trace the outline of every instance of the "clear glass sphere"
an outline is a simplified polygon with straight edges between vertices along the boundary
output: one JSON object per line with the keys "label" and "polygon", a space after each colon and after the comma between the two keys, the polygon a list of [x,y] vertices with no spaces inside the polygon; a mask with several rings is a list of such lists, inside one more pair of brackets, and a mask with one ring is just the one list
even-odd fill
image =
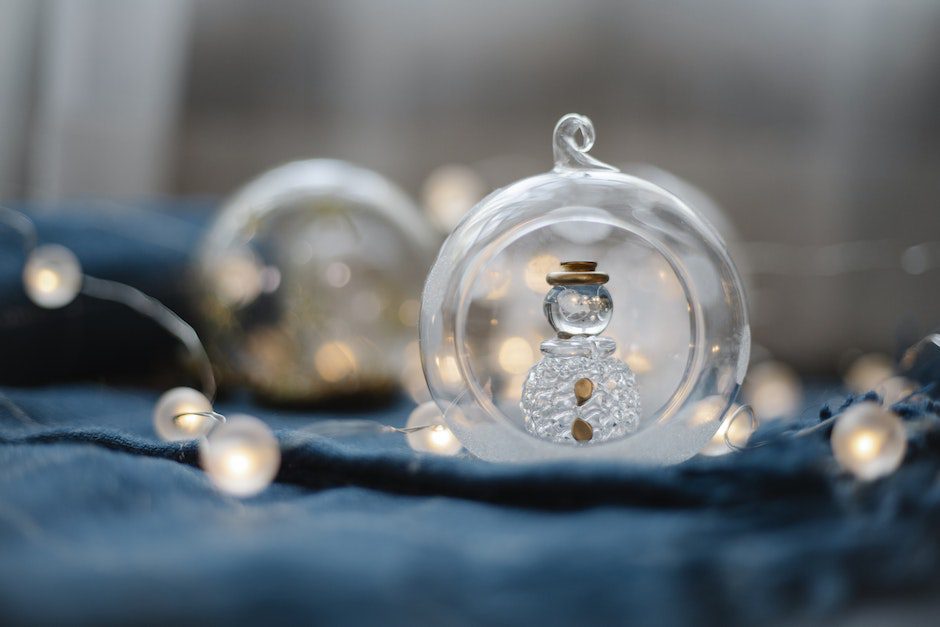
{"label": "clear glass sphere", "polygon": [[333,396],[388,392],[398,385],[403,352],[408,342],[414,338],[419,306],[419,291],[437,238],[418,210],[404,194],[380,175],[344,162],[311,159],[287,164],[259,176],[225,204],[205,237],[196,266],[198,307],[203,315],[207,345],[224,378],[248,385],[271,401],[310,402]]}
{"label": "clear glass sphere", "polygon": [[[445,242],[427,280],[423,296],[420,328],[422,359],[431,394],[443,411],[448,426],[471,453],[493,461],[612,458],[662,464],[679,462],[692,456],[710,441],[736,397],[746,371],[750,349],[750,334],[743,286],[723,240],[698,212],[662,188],[597,161],[587,153],[594,141],[594,127],[582,116],[568,115],[559,122],[554,137],[556,164],[552,172],[524,179],[492,193],[473,208]],[[634,430],[589,446],[574,446],[547,440],[527,432],[520,400],[528,372],[542,357],[541,346],[555,331],[543,315],[543,298],[553,289],[545,277],[565,260],[592,260],[609,275],[604,294],[617,304],[608,312],[605,305],[594,311],[573,297],[548,312],[558,323],[584,329],[606,323],[602,336],[616,341],[614,357],[626,363],[634,374],[641,411]]]}
{"label": "clear glass sphere", "polygon": [[550,324],[556,331],[573,335],[594,335],[603,332],[610,322],[613,311],[613,303],[609,292],[604,285],[573,285],[571,286],[555,286],[547,294],[544,301],[544,310]]}
{"label": "clear glass sphere", "polygon": [[186,387],[178,387],[165,392],[158,400],[153,412],[153,422],[156,433],[164,441],[181,441],[194,439],[204,435],[215,426],[215,419],[201,414],[212,411],[212,405],[208,398],[200,392],[194,389]]}
{"label": "clear glass sphere", "polygon": [[65,247],[55,244],[36,246],[27,259],[23,272],[23,284],[28,297],[38,306],[51,309],[63,307],[72,302],[80,291],[82,283],[82,269],[79,261],[72,251]]}
{"label": "clear glass sphere", "polygon": [[271,483],[278,472],[281,457],[278,441],[268,426],[262,421],[252,416],[241,414],[235,414],[213,429],[199,444],[200,464],[216,487],[229,494],[240,497],[247,497],[259,493]]}
{"label": "clear glass sphere", "polygon": [[834,455],[840,466],[860,479],[868,481],[893,473],[900,465],[906,452],[907,444],[906,430],[903,423],[898,415],[873,402],[864,402],[852,406],[837,418],[831,434],[831,444]]}
{"label": "clear glass sphere", "polygon": [[410,414],[405,426],[406,429],[415,429],[419,427],[427,427],[407,433],[406,436],[409,447],[418,452],[429,453],[445,456],[454,456],[462,450],[461,444],[449,429],[445,426],[441,412],[434,402],[425,402],[416,407]]}

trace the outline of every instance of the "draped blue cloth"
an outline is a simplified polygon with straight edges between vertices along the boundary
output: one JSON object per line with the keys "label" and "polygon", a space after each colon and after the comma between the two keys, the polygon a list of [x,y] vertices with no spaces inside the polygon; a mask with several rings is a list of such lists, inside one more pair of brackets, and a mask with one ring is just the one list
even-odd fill
{"label": "draped blue cloth", "polygon": [[[275,485],[257,497],[241,501],[216,492],[198,466],[195,445],[159,442],[151,427],[151,410],[177,354],[173,341],[119,306],[82,298],[62,311],[40,311],[26,301],[18,281],[23,258],[13,238],[0,238],[0,345],[4,346],[0,395],[0,624],[214,623],[441,624],[758,624],[888,615],[892,624],[933,616],[932,594],[940,588],[940,442],[930,429],[918,433],[899,472],[883,480],[863,485],[840,473],[829,451],[827,431],[800,438],[779,437],[787,426],[771,422],[753,437],[770,444],[720,458],[700,458],[660,470],[616,463],[501,465],[465,457],[441,458],[411,452],[400,435],[367,433],[339,438],[320,436],[310,426],[329,419],[364,419],[402,426],[412,405],[404,400],[350,414],[329,410],[280,410],[256,406],[245,391],[226,396],[218,410],[260,415],[274,428],[283,448],[283,465]],[[35,214],[44,241],[60,241],[76,251],[90,274],[129,282],[186,313],[185,265],[198,239],[208,205],[178,203],[134,209],[88,206]],[[803,424],[817,424],[821,402],[837,391],[818,387],[801,419]],[[912,421],[936,411],[925,399],[915,399],[897,408]],[[840,411],[841,396],[822,415]]]}

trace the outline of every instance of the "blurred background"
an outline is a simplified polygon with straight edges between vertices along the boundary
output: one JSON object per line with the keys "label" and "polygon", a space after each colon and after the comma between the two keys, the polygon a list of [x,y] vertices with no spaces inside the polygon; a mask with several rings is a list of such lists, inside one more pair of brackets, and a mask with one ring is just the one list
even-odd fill
{"label": "blurred background", "polygon": [[757,357],[770,355],[810,375],[836,374],[862,352],[895,354],[940,324],[940,202],[940,3],[924,0],[718,1],[592,0],[365,1],[131,0],[0,0],[0,199],[49,202],[88,197],[125,201],[158,197],[225,197],[262,170],[299,157],[338,157],[377,170],[426,203],[434,203],[442,179],[470,200],[497,186],[551,168],[550,131],[560,115],[573,110],[591,116],[599,133],[594,155],[613,164],[651,164],[677,175],[712,198],[730,225],[726,228],[749,286]]}

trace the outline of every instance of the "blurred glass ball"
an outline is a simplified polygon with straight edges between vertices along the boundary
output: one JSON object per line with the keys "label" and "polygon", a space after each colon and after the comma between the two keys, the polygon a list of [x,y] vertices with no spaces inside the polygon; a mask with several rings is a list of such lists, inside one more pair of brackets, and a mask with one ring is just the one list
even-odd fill
{"label": "blurred glass ball", "polygon": [[279,469],[281,456],[278,441],[268,426],[262,421],[252,416],[241,414],[234,414],[226,422],[216,427],[199,442],[199,455],[200,463],[212,482],[219,489],[236,497],[248,497],[261,492],[273,481]]}
{"label": "blurred glass ball", "polygon": [[433,225],[443,233],[450,233],[463,217],[486,193],[486,185],[480,175],[470,167],[456,164],[449,164],[438,167],[431,173],[423,184],[421,197],[426,212]]}
{"label": "blurred glass ball", "polygon": [[415,337],[420,289],[437,239],[432,230],[410,199],[389,181],[372,171],[332,159],[292,162],[269,171],[247,185],[224,205],[206,236],[197,261],[198,305],[203,315],[209,349],[224,378],[246,384],[267,399],[280,402],[314,402],[334,396],[385,393],[398,386],[405,346]]}
{"label": "blurred glass ball", "polygon": [[852,406],[837,418],[831,434],[831,444],[834,455],[840,466],[862,480],[869,481],[893,473],[901,464],[907,448],[907,440],[905,427],[898,415],[873,402],[863,402]]}
{"label": "blurred glass ball", "polygon": [[799,411],[803,396],[802,384],[798,375],[792,368],[782,362],[766,361],[751,367],[743,387],[744,398],[760,419],[773,419],[792,416]]}
{"label": "blurred glass ball", "polygon": [[853,361],[845,375],[844,380],[849,389],[858,393],[863,393],[874,390],[880,385],[894,375],[894,362],[889,356],[878,353],[869,353],[862,355]]}
{"label": "blurred glass ball", "polygon": [[55,244],[47,244],[35,248],[28,257],[24,267],[22,278],[27,296],[38,306],[50,309],[61,308],[71,303],[80,291],[82,283],[82,269],[79,261],[72,251],[65,247]]}
{"label": "blurred glass ball", "polygon": [[186,387],[178,387],[165,392],[158,400],[153,412],[153,422],[155,431],[163,441],[180,441],[191,440],[205,435],[215,424],[215,420],[205,414],[213,410],[212,404],[206,396],[197,390]]}
{"label": "blurred glass ball", "polygon": [[406,434],[408,445],[417,452],[430,453],[445,456],[454,456],[462,450],[462,446],[450,430],[445,426],[442,414],[435,402],[431,401],[423,403],[414,409],[410,415],[405,426],[406,429],[417,429]]}

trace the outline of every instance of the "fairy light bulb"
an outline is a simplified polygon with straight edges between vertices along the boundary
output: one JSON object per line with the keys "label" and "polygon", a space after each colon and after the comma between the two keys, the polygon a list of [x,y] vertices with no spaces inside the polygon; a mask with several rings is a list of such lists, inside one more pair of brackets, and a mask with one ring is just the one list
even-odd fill
{"label": "fairy light bulb", "polygon": [[500,347],[498,353],[498,361],[500,366],[506,373],[510,374],[519,375],[527,373],[534,362],[535,358],[532,348],[527,340],[521,337],[510,337],[503,342]]}
{"label": "fairy light bulb", "polygon": [[160,398],[154,407],[153,416],[154,429],[159,437],[166,441],[182,441],[194,439],[204,435],[216,424],[213,419],[202,414],[212,411],[212,404],[202,393],[194,389],[186,387],[178,387],[165,392]]}
{"label": "fairy light bulb", "polygon": [[837,418],[831,437],[831,444],[834,456],[841,467],[859,479],[869,481],[892,473],[898,468],[904,457],[907,446],[906,430],[901,419],[894,413],[873,402],[864,402],[852,406]]}
{"label": "fairy light bulb", "polygon": [[418,427],[431,426],[428,428],[419,430],[406,434],[408,445],[415,451],[446,456],[453,456],[460,452],[462,446],[454,435],[443,423],[443,416],[435,402],[425,402],[414,409],[406,422],[406,429]]}
{"label": "fairy light bulb", "polygon": [[774,419],[794,415],[800,408],[803,394],[800,379],[793,369],[783,363],[774,361],[767,361],[753,367],[748,374],[743,390],[744,397],[755,413],[763,419]]}
{"label": "fairy light bulb", "polygon": [[439,166],[428,177],[423,186],[422,197],[429,218],[441,232],[450,233],[463,217],[486,193],[485,183],[476,171],[466,166],[454,164]]}
{"label": "fairy light bulb", "polygon": [[[727,411],[718,430],[707,444],[700,451],[700,455],[712,457],[724,455],[735,452],[736,448],[744,448],[755,429],[755,421],[744,406],[733,404]],[[693,424],[701,424],[710,420],[721,413],[723,406],[723,399],[708,398],[701,402],[694,413],[692,420]]]}
{"label": "fairy light bulb", "polygon": [[862,393],[876,389],[882,383],[894,375],[894,367],[892,359],[886,355],[878,353],[870,353],[861,356],[854,360],[845,375],[845,383],[853,392]]}
{"label": "fairy light bulb", "polygon": [[885,405],[890,405],[901,401],[913,394],[917,391],[919,386],[911,380],[901,376],[894,376],[880,383],[875,389],[882,397]]}
{"label": "fairy light bulb", "polygon": [[200,463],[212,482],[219,489],[236,497],[249,497],[261,492],[272,482],[279,468],[281,456],[277,439],[266,424],[253,416],[238,414],[228,417],[225,423],[218,425],[199,444]]}
{"label": "fairy light bulb", "polygon": [[73,301],[81,288],[82,280],[82,271],[79,259],[67,248],[54,244],[38,246],[30,254],[25,265],[22,277],[25,291],[30,299],[38,306],[51,309],[64,307]]}

